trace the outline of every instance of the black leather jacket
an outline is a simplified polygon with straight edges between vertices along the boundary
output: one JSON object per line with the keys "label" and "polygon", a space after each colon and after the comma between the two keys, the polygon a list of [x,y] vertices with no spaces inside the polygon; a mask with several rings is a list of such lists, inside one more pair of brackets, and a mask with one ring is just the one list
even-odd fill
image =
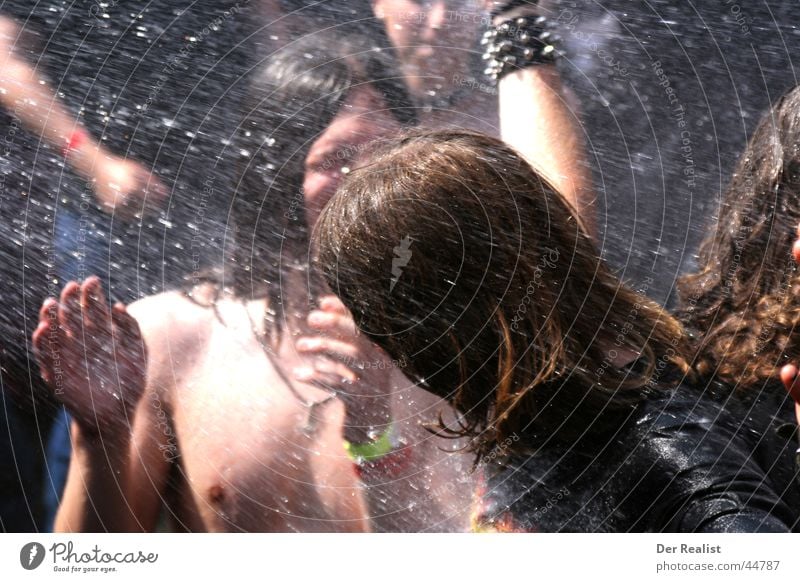
{"label": "black leather jacket", "polygon": [[724,410],[719,395],[683,387],[647,397],[614,434],[604,439],[585,439],[585,444],[549,447],[529,457],[513,457],[504,465],[497,463],[484,466],[484,484],[475,527],[506,531],[579,532],[786,532],[798,527],[797,485],[793,455],[796,444],[791,434],[779,435],[767,419],[771,404],[760,404],[749,409],[737,400],[725,403]]}

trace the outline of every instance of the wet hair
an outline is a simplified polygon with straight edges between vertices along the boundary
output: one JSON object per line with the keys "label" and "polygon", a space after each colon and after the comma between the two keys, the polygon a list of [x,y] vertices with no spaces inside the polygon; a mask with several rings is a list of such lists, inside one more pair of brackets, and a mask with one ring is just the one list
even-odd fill
{"label": "wet hair", "polygon": [[353,88],[369,85],[381,95],[389,111],[403,125],[415,124],[416,116],[391,54],[386,51],[373,50],[366,36],[324,30],[292,43],[269,58],[264,66],[254,72],[242,104],[243,118],[237,142],[242,154],[231,212],[234,248],[227,270],[233,292],[242,299],[267,297],[274,332],[280,333],[285,307],[281,291],[281,279],[292,269],[304,270],[307,266],[308,236],[302,189],[305,171],[304,163],[311,146],[330,124]]}
{"label": "wet hair", "polygon": [[800,279],[791,252],[800,218],[800,89],[795,88],[781,98],[758,125],[741,157],[729,186],[723,194],[717,227],[701,246],[698,271],[682,278],[679,283],[681,319],[700,334],[695,364],[699,373],[708,378],[715,377],[735,387],[748,387],[774,378],[781,365],[800,356],[800,349],[794,330],[800,321],[800,305],[796,299],[800,290]]}
{"label": "wet hair", "polygon": [[[395,359],[407,363],[404,372],[427,389],[450,402],[461,414],[458,427],[438,425],[442,434],[472,436],[472,449],[480,455],[499,450],[498,457],[516,447],[537,448],[549,442],[570,441],[617,426],[621,415],[630,414],[641,398],[668,384],[666,370],[687,371],[684,334],[679,323],[650,300],[624,286],[610,273],[567,202],[521,156],[497,139],[467,131],[414,132],[385,144],[345,180],[318,220],[314,235],[315,259],[329,286],[352,312],[358,327]],[[640,355],[635,366],[617,366],[614,361],[630,352]]]}

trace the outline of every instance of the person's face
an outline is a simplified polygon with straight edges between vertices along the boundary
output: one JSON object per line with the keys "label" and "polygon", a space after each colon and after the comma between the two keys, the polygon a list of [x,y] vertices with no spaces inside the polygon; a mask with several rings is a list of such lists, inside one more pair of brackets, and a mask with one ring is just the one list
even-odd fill
{"label": "person's face", "polygon": [[312,146],[306,159],[303,189],[307,221],[309,226],[313,227],[322,209],[336,191],[343,177],[352,169],[368,143],[376,139],[396,134],[400,127],[399,123],[388,110],[385,102],[377,91],[369,85],[363,85],[350,91],[341,108],[328,127]]}
{"label": "person's face", "polygon": [[387,33],[398,54],[409,89],[418,98],[430,97],[441,91],[449,92],[448,87],[459,82],[454,76],[465,75],[471,52],[477,50],[478,29],[487,17],[482,0],[435,0],[431,1],[415,0],[373,0],[373,6],[376,16],[384,21]]}

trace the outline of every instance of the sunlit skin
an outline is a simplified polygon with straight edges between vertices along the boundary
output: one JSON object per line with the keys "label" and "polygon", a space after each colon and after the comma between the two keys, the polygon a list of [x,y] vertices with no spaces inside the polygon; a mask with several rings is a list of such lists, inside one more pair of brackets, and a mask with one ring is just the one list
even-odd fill
{"label": "sunlit skin", "polygon": [[[583,158],[584,145],[576,106],[560,79],[558,71],[553,66],[538,66],[525,68],[506,76],[495,90],[480,72],[470,70],[470,61],[479,47],[478,40],[481,30],[488,27],[490,10],[500,3],[488,0],[447,1],[373,0],[372,4],[376,17],[381,19],[398,56],[407,86],[420,104],[429,103],[434,96],[448,98],[430,110],[419,110],[422,125],[436,128],[455,126],[500,136],[519,151],[550,180],[578,211],[587,229],[596,232],[591,183]],[[518,7],[497,17],[491,24],[496,25],[509,18],[541,13],[534,2],[525,7]]]}
{"label": "sunlit skin", "polygon": [[39,136],[57,150],[66,153],[66,162],[92,186],[99,206],[107,212],[113,212],[118,216],[128,217],[149,207],[162,203],[167,194],[167,189],[160,180],[140,163],[112,153],[92,138],[77,118],[71,115],[57,95],[44,81],[33,66],[20,56],[16,44],[20,36],[20,30],[11,19],[0,16],[0,104],[8,111],[13,111],[25,128]]}
{"label": "sunlit skin", "polygon": [[[330,398],[330,388],[345,378],[368,393],[400,391],[404,399],[391,405],[402,434],[412,435],[420,465],[437,468],[443,480],[457,485],[438,488],[440,495],[468,507],[469,480],[435,467],[448,455],[418,424],[421,410],[430,422],[441,401],[410,384],[396,367],[363,370],[357,363],[388,358],[356,331],[350,315],[333,295],[325,298],[308,314],[307,331],[300,339],[286,332],[276,351],[279,371],[266,356],[253,332],[251,320],[263,330],[264,300],[244,303],[228,296],[216,303],[223,324],[212,309],[199,306],[178,293],[167,293],[108,310],[96,277],[66,286],[58,302],[50,300],[43,306],[34,340],[45,378],[76,419],[73,425],[74,450],[66,492],[56,520],[56,530],[154,530],[164,499],[168,506],[167,516],[175,528],[197,531],[365,531],[371,528],[362,486],[343,447],[343,425],[349,425],[341,398]],[[398,128],[372,88],[355,89],[329,127],[309,151],[304,189],[307,214],[311,222],[339,184],[342,163],[355,163],[355,156],[337,156],[336,151],[359,152],[366,142]],[[391,517],[405,527],[423,528],[422,520],[442,520],[419,498],[416,513]],[[389,410],[369,410],[375,424],[388,421]],[[459,529],[466,514],[436,528]],[[92,490],[102,493],[104,508],[94,510]],[[85,346],[90,358],[84,359],[83,340],[91,329],[92,342]],[[350,438],[365,438],[364,429],[351,429]],[[53,337],[53,317],[64,329]],[[51,345],[57,345],[57,370]],[[108,453],[130,450],[129,456]],[[147,369],[146,378],[136,371]]]}

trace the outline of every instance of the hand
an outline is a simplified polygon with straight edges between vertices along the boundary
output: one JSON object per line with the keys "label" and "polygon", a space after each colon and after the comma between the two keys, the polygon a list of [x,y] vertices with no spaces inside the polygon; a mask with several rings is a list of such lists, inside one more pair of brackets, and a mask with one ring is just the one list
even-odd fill
{"label": "hand", "polygon": [[348,440],[362,442],[369,440],[368,433],[385,429],[391,418],[389,407],[392,389],[391,374],[392,361],[382,350],[357,330],[352,317],[340,300],[334,296],[326,296],[320,300],[320,309],[312,311],[306,320],[310,328],[319,331],[319,335],[299,337],[294,346],[300,354],[320,356],[307,365],[294,370],[294,375],[297,380],[333,390],[344,401],[347,411],[345,435]]}
{"label": "hand", "polygon": [[129,434],[135,408],[144,393],[146,377],[146,350],[138,324],[120,302],[109,311],[100,282],[96,277],[90,277],[80,285],[75,282],[68,283],[63,290],[59,302],[49,298],[41,307],[39,324],[33,335],[33,345],[43,378],[86,434],[109,437]]}
{"label": "hand", "polygon": [[117,213],[126,218],[130,218],[144,211],[145,206],[152,207],[159,206],[166,197],[167,189],[159,179],[138,162],[114,156],[101,155],[97,156],[90,179],[94,182],[95,195],[104,210]]}

